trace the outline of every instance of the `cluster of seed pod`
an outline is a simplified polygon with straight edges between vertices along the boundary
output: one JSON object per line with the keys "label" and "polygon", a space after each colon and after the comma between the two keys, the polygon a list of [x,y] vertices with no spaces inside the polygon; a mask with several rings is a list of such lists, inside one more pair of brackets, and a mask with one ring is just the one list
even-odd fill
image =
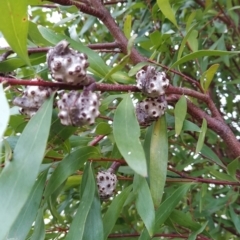
{"label": "cluster of seed pod", "polygon": [[[41,106],[46,99],[49,98],[52,92],[52,89],[50,88],[39,86],[26,86],[26,87],[21,97],[17,97],[13,100],[13,104],[20,107],[19,111],[20,111],[21,114],[29,115],[27,116],[32,117],[37,111]],[[38,79],[34,79],[31,81],[39,81]]]}
{"label": "cluster of seed pod", "polygon": [[87,85],[91,82],[89,82],[89,78],[87,76],[86,70],[89,65],[89,64],[87,60],[88,58],[86,54],[75,51],[69,47],[69,43],[65,40],[63,40],[57,44],[54,48],[50,49],[47,55],[47,63],[53,79],[59,82],[71,83],[74,84]]}
{"label": "cluster of seed pod", "polygon": [[95,123],[95,119],[99,116],[99,108],[100,102],[99,95],[96,93],[91,91],[86,88],[81,92],[82,93],[75,91],[71,91],[68,93],[63,93],[61,97],[57,102],[57,105],[59,109],[59,112],[58,116],[60,120],[63,125],[69,125],[76,126],[91,125]]}
{"label": "cluster of seed pod", "polygon": [[136,73],[136,78],[137,86],[140,91],[148,98],[136,104],[136,113],[138,121],[141,126],[146,126],[150,125],[154,121],[155,121],[164,114],[167,107],[167,103],[165,99],[165,91],[169,85],[169,81],[166,76],[165,72],[156,71],[155,67],[151,66],[148,66],[146,71],[142,69]]}

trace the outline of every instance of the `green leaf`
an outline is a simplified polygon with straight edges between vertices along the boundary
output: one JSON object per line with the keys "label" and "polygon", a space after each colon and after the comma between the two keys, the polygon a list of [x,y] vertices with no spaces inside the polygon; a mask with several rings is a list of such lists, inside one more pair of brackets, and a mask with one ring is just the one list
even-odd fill
{"label": "green leaf", "polygon": [[68,233],[66,237],[66,240],[82,240],[83,238],[84,231],[86,222],[94,200],[95,190],[96,192],[95,183],[95,179],[91,167],[89,167],[87,173],[87,180],[86,184],[81,201],[80,202],[78,209],[70,226],[69,232]]}
{"label": "green leaf", "polygon": [[26,0],[17,1],[13,0],[3,0],[5,1],[0,1],[0,10],[1,8],[0,20],[1,24],[0,25],[0,30],[4,36],[4,37],[13,50],[17,53],[19,57],[23,59],[29,66],[30,64],[27,51],[27,42],[28,24],[28,20],[27,7],[28,1]]}
{"label": "green leaf", "polygon": [[206,119],[203,119],[203,120],[202,124],[201,129],[197,143],[195,154],[196,152],[196,154],[200,152],[203,146],[205,138],[205,136],[207,129],[207,123]]}
{"label": "green leaf", "polygon": [[179,202],[186,194],[188,190],[192,184],[184,184],[176,189],[169,197],[164,200],[164,201],[157,210],[156,213],[156,217],[155,232],[158,228],[158,227],[162,225],[169,216]]}
{"label": "green leaf", "polygon": [[168,153],[168,138],[167,129],[166,116],[164,115],[160,118],[159,118],[157,122],[155,122],[153,129],[150,150],[150,167],[149,171],[150,189],[153,200],[154,206],[156,208],[158,208],[161,202],[162,196],[163,195],[166,178],[167,173]]}
{"label": "green leaf", "polygon": [[186,117],[187,111],[187,100],[185,96],[183,94],[178,101],[175,106],[174,112],[175,118],[175,131],[176,135],[179,135],[181,132],[183,127],[184,121]]}
{"label": "green leaf", "polygon": [[120,61],[117,65],[110,69],[108,73],[105,75],[103,79],[110,79],[111,76],[115,73],[119,71],[124,68],[129,61],[129,55],[125,55]]}
{"label": "green leaf", "polygon": [[192,51],[195,52],[198,50],[198,41],[197,36],[198,38],[198,32],[197,30],[193,30],[189,35],[188,39],[188,43]]}
{"label": "green leaf", "polygon": [[12,226],[10,231],[8,235],[8,239],[14,238],[19,239],[26,239],[28,233],[36,217],[40,203],[42,199],[42,195],[44,187],[45,187],[45,183],[48,171],[45,171],[44,173],[40,175],[38,179],[35,183],[29,196],[27,201],[21,210],[21,211],[16,220]]}
{"label": "green leaf", "polygon": [[174,12],[170,5],[169,0],[157,0],[157,3],[159,8],[162,12],[165,17],[167,18],[178,28],[177,22],[176,21]]}
{"label": "green leaf", "polygon": [[133,187],[134,193],[135,191],[137,195],[136,202],[136,206],[138,213],[143,221],[151,237],[153,234],[155,223],[155,212],[150,190],[148,185],[146,179],[137,174],[135,174],[133,183]]}
{"label": "green leaf", "polygon": [[0,215],[5,219],[0,226],[0,239],[4,239],[27,200],[37,177],[40,165],[44,156],[50,127],[52,112],[53,94],[50,99],[46,101],[36,114],[32,117],[22,133],[14,150],[13,159],[10,163],[5,166],[0,176]]}
{"label": "green leaf", "polygon": [[130,39],[131,35],[131,29],[132,21],[132,17],[131,15],[127,15],[124,22],[124,33],[127,39]]}
{"label": "green leaf", "polygon": [[235,181],[235,179],[225,173],[223,173],[213,169],[210,169],[210,173],[218,180],[221,180],[233,182]]}
{"label": "green leaf", "polygon": [[239,234],[240,234],[240,221],[239,214],[236,214],[232,206],[230,204],[229,209],[229,210],[232,222],[233,222],[236,229]]}
{"label": "green leaf", "polygon": [[229,51],[211,50],[200,50],[195,52],[194,52],[187,55],[183,57],[174,63],[170,68],[173,68],[179,65],[188,61],[193,60],[197,58],[209,56],[225,56],[233,54],[239,54],[240,52],[240,51]]}
{"label": "green leaf", "polygon": [[[1,140],[3,136],[7,126],[9,119],[10,112],[8,102],[5,95],[2,84],[0,84],[0,117],[0,138]],[[0,145],[0,154],[1,152],[1,143]]]}
{"label": "green leaf", "polygon": [[116,144],[120,152],[130,167],[137,173],[145,177],[147,176],[147,166],[144,151],[139,138],[140,136],[140,128],[135,115],[134,108],[132,101],[129,94],[123,95],[123,99],[116,109],[113,122],[113,132]]}
{"label": "green leaf", "polygon": [[45,200],[47,200],[50,195],[64,182],[67,178],[82,166],[86,162],[88,158],[98,156],[99,152],[98,154],[97,148],[89,146],[85,147],[83,147],[76,150],[72,152],[63,159],[59,164],[51,176],[46,187],[44,194]]}
{"label": "green leaf", "polygon": [[132,35],[128,41],[127,48],[127,55],[129,56],[131,53],[132,47],[133,49],[135,39],[137,38],[137,34],[134,34],[133,37]]}
{"label": "green leaf", "polygon": [[205,222],[200,228],[192,233],[191,234],[188,239],[189,240],[193,240],[197,239],[198,233],[199,235],[202,231],[203,233],[203,231],[206,227],[208,223],[209,222]]}
{"label": "green leaf", "polygon": [[135,65],[135,66],[131,68],[128,74],[129,76],[133,76],[141,69],[143,69],[141,68],[147,65],[149,65],[149,63],[147,62],[141,62]]}
{"label": "green leaf", "polygon": [[211,66],[210,66],[208,70],[202,74],[201,79],[200,77],[200,82],[201,86],[203,89],[205,93],[206,93],[209,87],[216,72],[219,67],[219,64],[215,64]]}
{"label": "green leaf", "polygon": [[172,222],[176,223],[180,226],[187,228],[194,231],[198,230],[201,226],[199,223],[195,222],[193,218],[190,214],[189,212],[185,212],[178,210],[173,210],[173,211],[169,217]]}
{"label": "green leaf", "polygon": [[[103,240],[104,238],[103,224],[102,219],[101,210],[101,206],[99,198],[95,196],[91,207],[87,218],[84,231],[83,240]],[[94,228],[94,232],[93,230]]]}
{"label": "green leaf", "polygon": [[33,234],[32,235],[30,239],[33,240],[44,240],[45,238],[45,227],[43,217],[43,209],[39,209],[35,223],[34,228]]}
{"label": "green leaf", "polygon": [[[161,225],[165,222],[179,202],[186,194],[188,190],[192,184],[184,184],[176,189],[169,197],[165,199],[157,210],[156,212],[155,219],[155,228],[154,233],[156,233]],[[140,240],[149,240],[151,239],[146,229],[144,229],[139,239]]]}
{"label": "green leaf", "polygon": [[125,202],[128,197],[130,192],[132,189],[132,185],[131,185],[126,188],[118,195],[114,198],[103,218],[104,235],[104,239],[107,239],[108,236],[111,232],[117,220]]}
{"label": "green leaf", "polygon": [[232,161],[232,162],[228,164],[227,169],[227,170],[231,177],[235,179],[235,180],[239,180],[236,178],[236,172],[239,168],[240,170],[240,162],[239,158],[236,158],[236,159]]}
{"label": "green leaf", "polygon": [[101,135],[106,135],[112,132],[112,129],[108,123],[102,122],[100,123],[96,126],[96,128],[95,133]]}
{"label": "green leaf", "polygon": [[201,150],[201,155],[202,155],[207,158],[211,160],[213,162],[224,168],[226,168],[225,166],[219,158],[213,151],[213,150],[204,144]]}
{"label": "green leaf", "polygon": [[192,32],[192,30],[193,32],[197,24],[194,24],[188,31],[184,38],[183,39],[181,43],[180,47],[178,51],[177,60],[179,60],[181,58],[183,51],[186,46],[186,44]]}

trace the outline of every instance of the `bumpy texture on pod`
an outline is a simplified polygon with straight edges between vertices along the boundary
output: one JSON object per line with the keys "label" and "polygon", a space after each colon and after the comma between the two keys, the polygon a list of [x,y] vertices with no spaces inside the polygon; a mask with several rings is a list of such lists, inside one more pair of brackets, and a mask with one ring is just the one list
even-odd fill
{"label": "bumpy texture on pod", "polygon": [[166,109],[167,109],[167,103],[165,99],[165,96],[161,96],[158,98],[148,98],[136,104],[136,113],[138,121],[141,126],[146,126],[150,125],[153,121],[155,121],[164,114]]}
{"label": "bumpy texture on pod", "polygon": [[99,195],[101,199],[105,200],[109,198],[113,195],[116,188],[117,182],[117,176],[113,173],[110,171],[99,171],[96,178],[97,178],[97,183]]}
{"label": "bumpy texture on pod", "polygon": [[169,79],[167,79],[165,72],[162,72],[156,71],[155,67],[151,66],[148,66],[146,71],[142,69],[143,70],[138,71],[136,75],[137,86],[142,92],[144,94],[149,97],[154,98],[159,96],[160,95],[164,95],[165,93],[166,88],[169,86]]}
{"label": "bumpy texture on pod", "polygon": [[[21,97],[17,97],[13,100],[13,104],[20,107],[20,113],[23,114],[27,115],[31,117],[34,115],[41,106],[46,99],[49,98],[52,92],[52,89],[50,88],[39,86],[27,86],[23,92],[23,94]],[[40,80],[34,79],[31,81],[38,81]]]}
{"label": "bumpy texture on pod", "polygon": [[61,98],[57,103],[58,109],[59,107],[59,112],[58,116],[60,120],[63,125],[70,125],[77,126],[90,125],[95,123],[95,120],[99,115],[100,114],[98,109],[100,104],[99,95],[96,93],[86,89],[85,89],[80,93],[76,91],[71,91],[68,93],[64,93]]}
{"label": "bumpy texture on pod", "polygon": [[69,43],[65,40],[63,40],[57,44],[54,48],[50,49],[47,55],[47,63],[51,73],[52,78],[57,81],[60,82],[72,83],[75,84],[88,85],[89,83],[86,72],[86,68],[89,66],[87,55],[78,52],[73,50],[74,49],[69,48]]}

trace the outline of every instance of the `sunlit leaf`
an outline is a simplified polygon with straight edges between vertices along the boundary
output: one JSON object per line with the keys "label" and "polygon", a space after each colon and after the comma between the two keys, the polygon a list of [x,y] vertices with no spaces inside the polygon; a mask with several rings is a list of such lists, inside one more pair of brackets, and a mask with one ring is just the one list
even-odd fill
{"label": "sunlit leaf", "polygon": [[26,0],[17,1],[11,0],[3,0],[5,1],[0,1],[0,10],[1,8],[0,20],[1,24],[0,25],[0,30],[11,47],[18,55],[21,58],[26,62],[24,63],[30,64],[28,57],[27,48],[27,40],[28,26],[27,5],[28,1]]}
{"label": "sunlit leaf", "polygon": [[179,135],[181,132],[183,127],[184,121],[186,117],[187,109],[187,100],[185,96],[181,96],[177,103],[176,103],[174,111],[175,119],[175,129],[176,135]]}
{"label": "sunlit leaf", "polygon": [[157,0],[157,2],[158,6],[166,18],[167,18],[178,28],[177,22],[176,21],[175,14],[169,2],[169,0]]}
{"label": "sunlit leaf", "polygon": [[127,39],[130,39],[131,33],[132,18],[132,17],[131,15],[127,15],[124,22],[124,33]]}
{"label": "sunlit leaf", "polygon": [[225,56],[235,54],[239,54],[240,52],[238,51],[229,51],[211,50],[200,50],[193,53],[188,54],[181,58],[173,64],[172,63],[171,68],[173,68],[183,63],[193,60],[197,58],[211,56]]}
{"label": "sunlit leaf", "polygon": [[167,171],[168,155],[168,140],[167,127],[166,118],[164,114],[161,118],[159,118],[157,122],[155,122],[152,133],[151,143],[150,150],[150,162],[149,171],[150,189],[153,200],[154,206],[156,208],[158,208],[161,202],[162,196],[163,195],[166,178]]}
{"label": "sunlit leaf", "polygon": [[202,74],[201,79],[200,77],[200,82],[201,86],[203,89],[205,93],[206,93],[211,83],[216,72],[219,67],[219,64],[215,64],[211,66],[210,66],[208,70]]}
{"label": "sunlit leaf", "polygon": [[201,129],[197,143],[195,154],[196,152],[196,154],[200,152],[203,146],[205,138],[205,136],[207,129],[207,123],[206,119],[203,119],[203,120],[202,124]]}

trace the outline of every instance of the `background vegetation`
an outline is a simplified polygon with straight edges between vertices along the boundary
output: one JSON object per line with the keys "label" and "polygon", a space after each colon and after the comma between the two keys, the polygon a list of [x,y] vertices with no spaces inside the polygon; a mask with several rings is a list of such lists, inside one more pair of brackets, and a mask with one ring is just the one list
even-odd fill
{"label": "background vegetation", "polygon": [[[240,181],[239,160],[240,152],[239,99],[240,79],[238,75],[240,71],[239,47],[240,31],[239,17],[240,6],[237,0],[203,1],[199,0],[115,1],[85,0],[81,1],[61,0],[44,1],[38,0],[0,1],[0,31],[11,48],[0,48],[0,133],[2,141],[0,187],[0,239],[83,239],[87,240],[120,239],[190,239],[240,239],[240,205],[239,191]],[[47,100],[35,116],[30,119],[20,114],[11,101],[20,94],[24,86],[32,84],[67,89],[82,90],[80,86],[52,82],[46,62],[46,52],[62,39],[66,39],[72,48],[88,55],[90,65],[88,71],[97,83],[97,90],[101,92],[101,114],[93,126],[75,127],[61,125],[57,117],[57,109],[53,108],[54,96]],[[168,108],[164,116],[147,128],[139,128],[134,112],[134,104],[144,98],[135,85],[135,73],[143,67],[151,64],[166,72],[171,83],[166,92]],[[99,200],[95,178],[99,170],[108,169],[112,163],[119,167],[117,174],[118,182],[115,195],[107,201]],[[33,83],[29,81],[36,77],[44,81]]]}

